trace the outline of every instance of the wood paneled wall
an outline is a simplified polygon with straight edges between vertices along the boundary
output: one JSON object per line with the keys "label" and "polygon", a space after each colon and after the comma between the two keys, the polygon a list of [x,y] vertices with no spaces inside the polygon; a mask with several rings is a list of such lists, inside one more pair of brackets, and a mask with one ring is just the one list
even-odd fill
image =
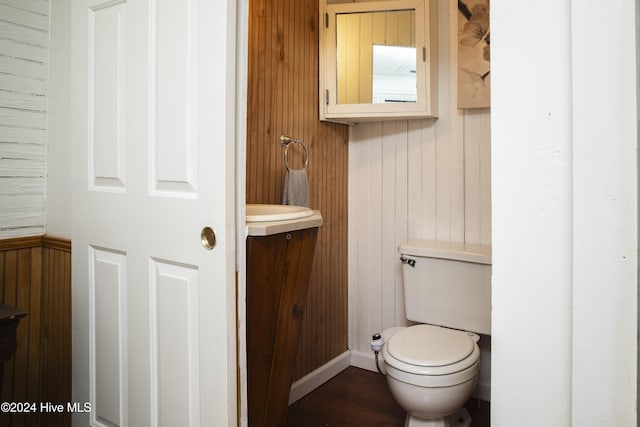
{"label": "wood paneled wall", "polygon": [[[27,316],[21,320],[17,331],[18,349],[13,358],[6,362],[2,396],[0,400],[18,402],[46,402],[66,404],[71,401],[71,247],[69,240],[38,236],[0,240],[0,301],[4,304],[16,306],[28,312]],[[38,412],[34,414],[0,414],[0,426],[71,426],[70,413],[46,414]]]}
{"label": "wood paneled wall", "polygon": [[[66,240],[50,238],[45,236],[43,240],[42,257],[42,282],[41,337],[41,401],[66,404],[71,401],[71,282],[71,242]],[[49,414],[41,426],[63,427],[71,425],[71,414],[66,412],[61,414]]]}
{"label": "wood paneled wall", "polygon": [[[351,294],[350,317],[352,336],[352,364],[364,367],[373,367],[373,358],[369,345],[370,335],[387,328],[406,324],[403,287],[399,257],[397,250],[398,245],[412,239],[425,239],[491,245],[491,200],[490,109],[461,110],[456,107],[457,91],[457,3],[446,0],[438,0],[439,104],[439,119],[432,119],[361,124],[351,129],[349,160],[350,184],[349,201],[350,257],[349,261]],[[486,376],[481,365],[481,381],[487,388]],[[481,356],[484,364],[491,359]]]}
{"label": "wood paneled wall", "polygon": [[[1,300],[3,304],[14,306],[26,311],[28,315],[20,321],[17,331],[18,348],[13,358],[4,364],[4,376],[2,401],[25,402],[40,402],[40,368],[41,346],[40,334],[41,322],[41,297],[42,255],[41,238],[25,238],[0,241],[3,249],[0,253]],[[40,417],[38,413],[31,415],[0,413],[0,425],[19,425],[38,426]]]}
{"label": "wood paneled wall", "polygon": [[422,120],[361,125],[353,129],[350,156],[351,161],[350,260],[352,295],[353,349],[370,355],[369,341],[372,334],[390,327],[406,324],[401,268],[397,247],[408,240],[421,239],[491,245],[489,114],[485,111],[460,115],[458,122],[462,131],[455,140],[450,139],[451,131],[440,135],[437,131],[439,122]]}
{"label": "wood paneled wall", "polygon": [[[318,0],[251,0],[249,15],[249,43],[247,127],[247,203],[281,203],[286,169],[283,162],[283,149],[279,143],[279,134],[284,133],[303,140],[309,151],[309,166],[310,206],[322,213],[324,224],[319,231],[307,304],[294,379],[298,379],[347,350],[348,341],[347,260],[347,206],[348,128],[343,125],[320,122],[318,118]],[[302,152],[295,144],[289,151],[289,160],[293,169],[300,168],[302,163]]]}

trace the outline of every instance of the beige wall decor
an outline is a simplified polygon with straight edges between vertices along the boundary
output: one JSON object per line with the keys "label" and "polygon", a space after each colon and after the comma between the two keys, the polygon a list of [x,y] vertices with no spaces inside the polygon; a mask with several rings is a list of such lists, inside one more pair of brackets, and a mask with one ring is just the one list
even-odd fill
{"label": "beige wall decor", "polygon": [[489,0],[458,0],[458,108],[481,108],[490,106],[490,59]]}

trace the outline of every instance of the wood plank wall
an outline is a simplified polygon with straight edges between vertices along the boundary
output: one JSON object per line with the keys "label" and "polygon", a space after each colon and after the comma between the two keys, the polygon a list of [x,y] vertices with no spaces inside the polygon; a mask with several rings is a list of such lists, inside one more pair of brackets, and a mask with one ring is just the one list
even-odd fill
{"label": "wood plank wall", "polygon": [[[20,321],[17,331],[18,348],[13,358],[4,364],[4,378],[2,394],[2,401],[25,402],[38,402],[40,397],[40,337],[41,289],[40,284],[42,275],[41,264],[42,251],[41,244],[41,238],[23,238],[2,241],[3,249],[0,253],[1,300],[3,304],[14,306],[26,311],[28,315]],[[23,426],[21,425],[35,426],[39,425],[39,414],[32,415],[0,413],[0,425]]]}
{"label": "wood plank wall", "polygon": [[[17,331],[18,349],[12,360],[6,362],[2,396],[0,400],[18,402],[48,402],[65,404],[71,401],[71,248],[69,240],[38,236],[0,240],[0,301],[4,304],[16,306],[28,312],[28,316],[21,320]],[[0,414],[0,426],[71,426],[70,414]]]}
{"label": "wood plank wall", "polygon": [[[41,358],[40,362],[41,378],[41,401],[64,404],[71,401],[71,262],[71,242],[67,240],[52,238],[45,236],[43,240],[42,257],[42,295],[41,318]],[[43,418],[42,426],[62,427],[71,425],[71,413],[65,412],[61,414],[50,414]]]}
{"label": "wood plank wall", "polygon": [[[348,342],[347,293],[347,222],[348,130],[347,126],[320,122],[318,118],[318,0],[251,0],[249,15],[249,43],[247,127],[247,203],[281,203],[286,169],[283,162],[283,150],[278,141],[281,132],[303,140],[310,151],[308,168],[311,208],[320,210],[325,221],[319,231],[307,304],[294,379],[298,379],[347,350]],[[302,153],[297,145],[289,150],[290,166],[296,170],[302,166]]]}
{"label": "wood plank wall", "polygon": [[[369,343],[372,334],[390,327],[407,324],[404,308],[404,292],[397,246],[409,240],[421,239],[491,245],[491,172],[490,109],[461,110],[457,108],[457,3],[446,0],[438,0],[439,118],[362,124],[351,129],[349,161],[350,241],[351,333],[352,365],[375,369]],[[481,355],[480,386],[488,388],[490,384],[483,372],[485,367],[490,368],[490,353]]]}

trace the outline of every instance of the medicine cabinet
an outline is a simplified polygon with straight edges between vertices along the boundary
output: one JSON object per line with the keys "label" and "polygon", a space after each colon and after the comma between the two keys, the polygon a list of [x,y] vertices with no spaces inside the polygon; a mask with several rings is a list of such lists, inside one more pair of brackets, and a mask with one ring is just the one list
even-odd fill
{"label": "medicine cabinet", "polygon": [[329,0],[320,0],[320,9],[319,108],[321,120],[351,123],[392,119],[437,117],[437,50],[436,0],[392,0],[342,3]]}

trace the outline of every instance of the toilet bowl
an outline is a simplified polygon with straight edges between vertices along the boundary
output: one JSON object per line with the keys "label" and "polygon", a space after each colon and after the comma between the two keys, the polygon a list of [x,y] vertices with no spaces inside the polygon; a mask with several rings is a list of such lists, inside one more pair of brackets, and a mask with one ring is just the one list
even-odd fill
{"label": "toilet bowl", "polygon": [[470,396],[478,379],[480,354],[478,344],[479,334],[491,335],[491,249],[485,246],[418,240],[405,243],[399,246],[404,292],[405,313],[407,320],[420,324],[402,328],[392,328],[383,332],[382,357],[390,390],[395,399],[407,412],[405,427],[469,427],[471,419],[462,406]]}
{"label": "toilet bowl", "polygon": [[462,407],[473,391],[478,378],[480,351],[477,344],[479,336],[472,333],[436,326],[423,324],[399,329],[395,327],[392,336],[384,336],[382,352],[387,381],[391,392],[397,402],[407,413],[405,427],[466,427],[470,425],[470,417]]}

